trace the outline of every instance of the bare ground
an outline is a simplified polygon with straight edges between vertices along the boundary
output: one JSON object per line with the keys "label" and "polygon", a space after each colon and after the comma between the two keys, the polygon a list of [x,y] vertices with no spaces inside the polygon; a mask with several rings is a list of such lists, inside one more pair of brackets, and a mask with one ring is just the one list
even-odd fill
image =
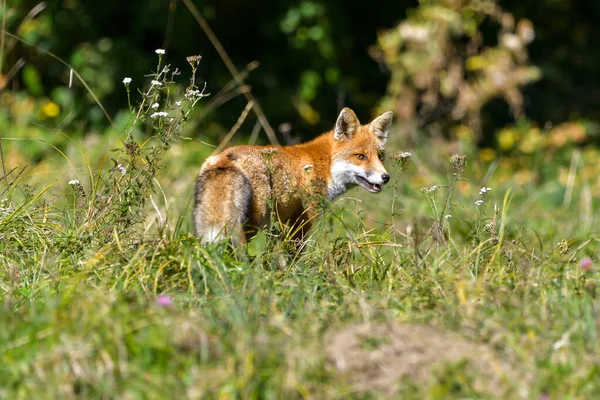
{"label": "bare ground", "polygon": [[474,375],[473,386],[477,392],[500,397],[510,392],[512,396],[521,397],[525,395],[517,372],[505,361],[500,360],[497,354],[489,347],[456,334],[425,325],[405,325],[396,323],[380,324],[372,324],[351,325],[328,336],[326,343],[327,357],[342,378],[346,380],[357,392],[375,391],[385,395],[391,396],[397,393],[402,378],[411,378],[415,383],[427,384],[441,368],[450,363],[464,363]]}

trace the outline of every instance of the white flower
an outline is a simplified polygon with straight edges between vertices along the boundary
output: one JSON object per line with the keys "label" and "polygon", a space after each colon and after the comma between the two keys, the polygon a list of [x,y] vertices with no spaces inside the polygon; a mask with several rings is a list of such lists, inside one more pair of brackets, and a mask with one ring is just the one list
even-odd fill
{"label": "white flower", "polygon": [[449,214],[444,216],[445,219],[449,219],[452,218],[452,215]]}
{"label": "white flower", "polygon": [[424,187],[419,190],[423,193],[434,193],[439,187],[436,185],[429,187]]}
{"label": "white flower", "polygon": [[182,101],[178,101],[174,103],[176,104],[175,105],[178,107],[180,107],[182,103]]}
{"label": "white flower", "polygon": [[484,203],[484,201],[482,200],[477,200],[475,203],[476,206],[478,207]]}
{"label": "white flower", "polygon": [[429,32],[426,26],[420,26],[404,22],[399,27],[399,32],[402,37],[407,40],[421,43],[426,41],[429,36]]}
{"label": "white flower", "polygon": [[162,83],[156,80],[152,80],[151,83],[152,86],[162,86]]}
{"label": "white flower", "polygon": [[80,181],[78,180],[71,180],[67,183],[70,185],[79,185],[80,183]]}
{"label": "white flower", "polygon": [[410,152],[401,152],[399,155],[399,157],[403,158],[407,158],[412,157],[412,153]]}
{"label": "white flower", "polygon": [[523,44],[522,45],[522,41],[520,37],[514,34],[505,34],[501,36],[500,41],[502,45],[506,48],[510,50],[516,51],[521,49]]}
{"label": "white flower", "polygon": [[123,174],[121,175],[125,175],[127,171],[125,167],[121,164],[118,164],[116,167],[116,169],[120,171]]}
{"label": "white flower", "polygon": [[126,85],[132,82],[132,78],[128,77],[125,77],[122,82]]}
{"label": "white flower", "polygon": [[170,118],[169,122],[171,122],[171,124],[174,120],[174,118]]}
{"label": "white flower", "polygon": [[151,115],[150,117],[154,119],[154,118],[159,117],[167,117],[168,115],[168,113],[166,112],[156,112],[152,114]]}
{"label": "white flower", "polygon": [[482,195],[489,191],[493,190],[492,189],[488,187],[484,187],[480,190],[479,194]]}
{"label": "white flower", "polygon": [[196,98],[200,98],[204,96],[203,92],[202,92],[199,90],[188,90],[186,94],[185,93],[185,97],[191,100],[193,100]]}
{"label": "white flower", "polygon": [[154,109],[157,109],[159,107],[159,103],[155,103],[150,106]]}
{"label": "white flower", "polygon": [[521,30],[517,32],[521,38],[524,42],[528,44],[532,42],[533,41],[535,37],[535,33],[534,29],[531,28],[531,26],[526,26],[528,27],[523,26]]}
{"label": "white flower", "polygon": [[155,53],[159,55],[164,55],[166,53],[164,49],[157,49],[156,48]]}

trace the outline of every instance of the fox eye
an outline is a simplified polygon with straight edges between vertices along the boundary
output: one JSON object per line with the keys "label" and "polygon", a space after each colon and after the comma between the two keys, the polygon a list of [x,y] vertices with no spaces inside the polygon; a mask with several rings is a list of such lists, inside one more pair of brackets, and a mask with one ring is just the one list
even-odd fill
{"label": "fox eye", "polygon": [[359,160],[365,160],[367,158],[364,154],[358,153],[359,154],[355,154],[356,158]]}

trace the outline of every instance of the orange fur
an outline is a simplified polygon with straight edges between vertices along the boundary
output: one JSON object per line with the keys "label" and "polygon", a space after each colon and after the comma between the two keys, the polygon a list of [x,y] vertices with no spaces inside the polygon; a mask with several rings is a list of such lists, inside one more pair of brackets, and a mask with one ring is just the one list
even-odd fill
{"label": "orange fur", "polygon": [[194,218],[196,235],[208,243],[232,235],[234,242],[244,242],[260,228],[268,224],[273,206],[279,220],[298,228],[297,238],[301,240],[308,230],[317,211],[315,200],[323,196],[333,200],[353,185],[359,185],[372,192],[379,192],[382,185],[388,181],[389,177],[379,157],[379,153],[383,148],[392,119],[391,112],[384,113],[369,124],[361,126],[353,111],[347,108],[340,113],[334,129],[309,142],[293,146],[236,146],[206,160],[201,169],[196,187]]}

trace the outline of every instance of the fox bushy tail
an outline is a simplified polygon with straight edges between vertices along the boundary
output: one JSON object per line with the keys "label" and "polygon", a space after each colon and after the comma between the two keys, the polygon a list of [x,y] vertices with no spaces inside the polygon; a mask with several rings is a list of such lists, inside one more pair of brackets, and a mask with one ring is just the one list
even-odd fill
{"label": "fox bushy tail", "polygon": [[226,162],[203,169],[198,176],[195,191],[195,204],[193,213],[195,233],[205,244],[231,238],[235,245],[246,241],[242,225],[247,221],[250,211],[252,195],[252,189],[250,181],[246,175],[230,162]]}

